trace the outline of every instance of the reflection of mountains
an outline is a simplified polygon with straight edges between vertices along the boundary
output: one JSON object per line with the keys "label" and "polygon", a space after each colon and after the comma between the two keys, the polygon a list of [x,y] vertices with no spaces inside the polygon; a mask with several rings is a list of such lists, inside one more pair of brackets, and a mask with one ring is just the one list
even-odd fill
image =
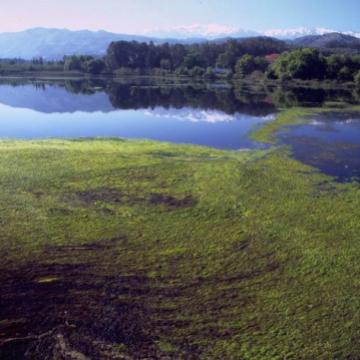
{"label": "reflection of mountains", "polygon": [[359,94],[343,90],[332,90],[301,88],[286,88],[278,87],[272,88],[260,87],[254,91],[240,86],[230,87],[221,87],[201,85],[168,85],[157,86],[153,84],[143,85],[102,80],[68,80],[27,82],[22,80],[0,80],[0,103],[19,108],[26,108],[45,113],[70,113],[78,111],[87,112],[110,112],[116,109],[146,109],[150,110],[155,108],[174,109],[180,109],[184,108],[209,111],[221,111],[229,115],[237,113],[254,116],[266,116],[274,113],[277,107],[285,107],[309,105],[320,105],[327,101],[340,101],[351,102],[359,100]]}
{"label": "reflection of mountains", "polygon": [[99,111],[108,112],[114,110],[107,95],[102,92],[95,93],[90,96],[86,94],[79,93],[75,94],[70,92],[63,87],[55,86],[38,87],[31,84],[28,85],[18,85],[20,86],[4,85],[0,85],[0,103],[17,108],[24,108],[34,110],[43,113],[72,113],[77,111],[92,112]]}
{"label": "reflection of mountains", "polygon": [[0,86],[0,103],[14,107],[31,109],[43,113],[70,113],[78,111],[89,112],[101,111],[108,112],[118,109],[152,109],[161,107],[165,109],[174,109],[189,108],[207,110],[218,110],[228,114],[241,113],[256,116],[264,116],[274,113],[275,107],[270,103],[257,98],[260,96],[247,94],[245,98],[238,101],[232,88],[208,88],[204,86],[146,86],[137,86],[101,81],[64,81],[52,83],[39,82],[33,83],[16,81],[10,84],[2,82]]}

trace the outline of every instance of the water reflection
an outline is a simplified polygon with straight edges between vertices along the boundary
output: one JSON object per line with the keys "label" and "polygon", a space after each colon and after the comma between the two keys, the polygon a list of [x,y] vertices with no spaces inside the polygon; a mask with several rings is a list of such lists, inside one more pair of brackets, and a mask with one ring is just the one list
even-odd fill
{"label": "water reflection", "polygon": [[[141,79],[121,80],[112,81],[108,80],[66,80],[38,81],[1,79],[0,84],[0,102],[8,105],[26,107],[44,112],[49,111],[52,104],[58,105],[53,111],[70,112],[78,105],[81,112],[81,104],[85,102],[84,111],[108,111],[116,109],[138,109],[159,107],[170,108],[179,108],[186,107],[221,110],[229,114],[239,112],[254,115],[266,115],[274,112],[278,107],[311,106],[323,105],[328,102],[335,102],[356,103],[360,101],[360,91],[352,91],[344,89],[328,89],[297,87],[291,88],[260,85],[252,86],[242,84],[233,86],[223,84],[213,85],[201,83],[159,83],[158,81]],[[44,98],[54,101],[46,109],[46,101],[41,103]]]}
{"label": "water reflection", "polygon": [[240,100],[234,90],[228,86],[212,86],[201,84],[156,84],[149,82],[130,82],[95,80],[91,81],[42,81],[30,82],[14,80],[0,83],[0,137],[21,138],[70,137],[119,137],[144,138],[182,143],[190,143],[228,149],[252,148],[262,146],[251,141],[248,136],[251,130],[262,123],[273,119],[277,108],[263,96],[252,93]]}
{"label": "water reflection", "polygon": [[227,149],[252,148],[262,146],[251,141],[248,135],[255,127],[274,118],[278,108],[297,106],[320,106],[329,102],[357,102],[359,94],[343,90],[293,88],[241,85],[193,83],[165,80],[160,81],[139,79],[118,79],[114,81],[101,79],[91,80],[74,80],[30,81],[14,79],[0,81],[0,137],[25,138],[114,136],[140,138],[204,145]]}

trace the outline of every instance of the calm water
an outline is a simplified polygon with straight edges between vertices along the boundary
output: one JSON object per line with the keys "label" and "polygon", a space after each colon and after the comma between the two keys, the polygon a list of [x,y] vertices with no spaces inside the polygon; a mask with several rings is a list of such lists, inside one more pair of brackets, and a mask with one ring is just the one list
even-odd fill
{"label": "calm water", "polygon": [[360,180],[360,113],[350,112],[330,112],[312,117],[306,124],[291,127],[279,136],[282,142],[291,146],[294,157],[299,160],[307,164],[317,167],[323,172],[329,175],[334,176],[340,181],[348,181],[353,179]]}
{"label": "calm water", "polygon": [[202,85],[162,85],[103,82],[66,81],[53,83],[39,82],[30,82],[10,84],[6,83],[0,85],[0,138],[22,138],[26,139],[60,137],[112,137],[143,138],[180,143],[188,143],[211,146],[224,149],[233,149],[250,148],[262,146],[251,141],[248,136],[250,131],[264,122],[273,120],[276,112],[274,105],[261,100],[252,103],[236,99],[232,89],[216,86],[209,87]]}
{"label": "calm water", "polygon": [[[293,89],[237,86],[233,87],[222,84],[180,83],[163,83],[133,79],[120,81],[90,80],[85,81],[65,80],[50,81],[0,80],[0,138],[12,138],[31,139],[60,137],[64,138],[85,137],[112,137],[143,138],[180,143],[189,143],[210,146],[223,149],[238,149],[264,147],[248,139],[250,132],[259,126],[274,119],[279,108],[298,106],[320,106],[329,101],[338,101],[352,103],[359,103],[360,94],[343,90],[328,90],[299,88]],[[280,142],[291,146],[295,158],[318,168],[325,173],[334,176],[343,181],[360,176],[360,115],[355,113],[330,112],[324,115],[317,115],[304,125],[291,127],[279,135]]]}

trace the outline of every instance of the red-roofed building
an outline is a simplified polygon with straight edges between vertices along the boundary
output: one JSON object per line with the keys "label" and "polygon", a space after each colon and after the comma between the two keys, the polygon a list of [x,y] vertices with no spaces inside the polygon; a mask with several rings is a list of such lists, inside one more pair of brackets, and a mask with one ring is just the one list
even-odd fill
{"label": "red-roofed building", "polygon": [[267,55],[266,54],[265,58],[269,63],[273,63],[274,62],[279,58],[281,54],[275,53]]}

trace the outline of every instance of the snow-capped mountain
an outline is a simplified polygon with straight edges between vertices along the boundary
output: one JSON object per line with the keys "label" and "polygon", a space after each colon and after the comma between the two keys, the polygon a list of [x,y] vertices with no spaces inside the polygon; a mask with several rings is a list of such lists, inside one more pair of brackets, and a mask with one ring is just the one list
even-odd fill
{"label": "snow-capped mountain", "polygon": [[272,29],[262,32],[263,35],[277,38],[282,39],[295,39],[301,37],[313,35],[323,35],[331,33],[339,33],[356,37],[360,38],[360,32],[356,32],[348,31],[343,32],[332,29],[317,27],[319,28],[314,28],[298,27],[300,28],[280,29]]}
{"label": "snow-capped mountain", "polygon": [[172,38],[183,39],[198,38],[215,39],[228,37],[237,38],[260,36],[266,36],[281,39],[292,39],[312,35],[322,35],[335,32],[360,38],[360,32],[346,31],[339,31],[332,29],[321,27],[312,28],[302,27],[281,29],[281,28],[262,31],[256,31],[243,29],[238,27],[215,24],[201,25],[203,24],[192,24],[194,25],[179,26],[163,29],[159,29],[145,32],[146,35],[159,38]]}
{"label": "snow-capped mountain", "polygon": [[328,33],[321,35],[309,35],[292,40],[292,44],[303,47],[326,48],[330,49],[339,48],[345,48],[349,49],[360,50],[360,38],[345,34],[341,33],[331,32],[333,33]]}
{"label": "snow-capped mountain", "polygon": [[201,24],[191,24],[193,25],[175,26],[170,28],[164,29],[156,29],[144,32],[145,34],[152,37],[163,38],[192,39],[190,38],[203,38],[211,40],[220,38],[231,37],[240,37],[238,38],[247,37],[258,36],[261,34],[255,31],[242,29],[237,27],[215,24],[209,24],[205,25]]}
{"label": "snow-capped mountain", "polygon": [[[153,42],[158,45],[165,42],[174,43],[182,43],[186,44],[198,42],[202,42],[220,39],[235,38],[245,38],[257,36],[267,36],[285,40],[292,40],[306,36],[317,36],[334,33],[336,31],[325,28],[319,28],[311,29],[302,27],[291,29],[274,29],[260,32],[223,25],[213,24],[208,25],[194,24],[194,25],[175,27],[168,29],[161,29],[139,35],[119,34],[103,31],[91,31],[87,30],[77,31],[73,31],[66,29],[58,29],[36,28],[19,32],[7,33],[0,33],[0,58],[16,58],[31,59],[35,57],[42,57],[46,59],[60,59],[67,55],[86,55],[103,56],[111,42],[123,40],[128,41]],[[337,34],[352,36],[356,38],[360,38],[360,32],[345,31]]]}

